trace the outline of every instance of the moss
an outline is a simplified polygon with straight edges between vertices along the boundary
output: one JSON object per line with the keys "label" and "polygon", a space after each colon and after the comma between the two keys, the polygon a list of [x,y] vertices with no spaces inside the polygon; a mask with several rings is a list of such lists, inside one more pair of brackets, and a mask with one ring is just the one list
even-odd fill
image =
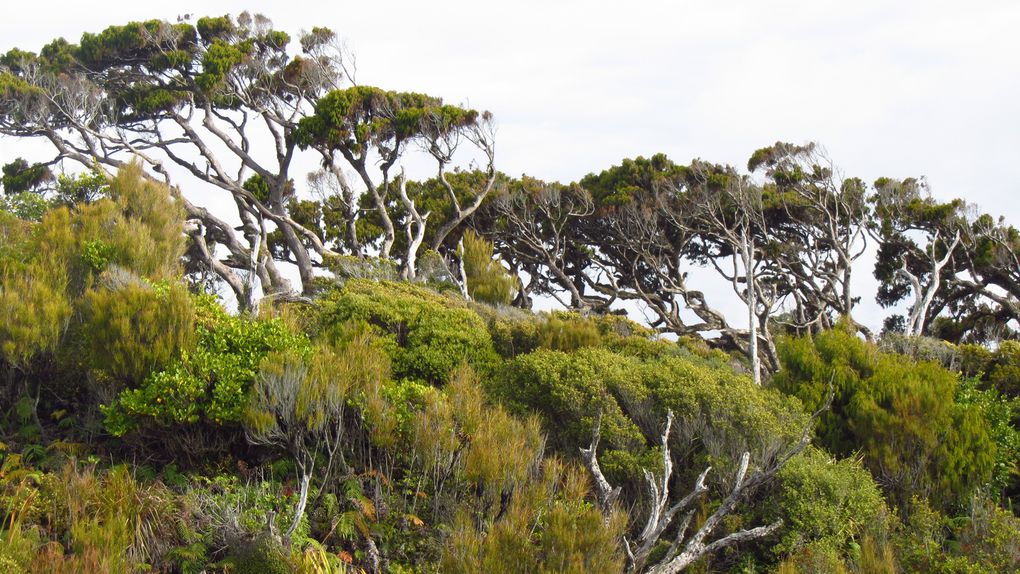
{"label": "moss", "polygon": [[268,535],[264,535],[252,541],[240,544],[235,549],[231,558],[234,566],[233,574],[290,574],[296,571],[296,566],[292,561],[280,542]]}

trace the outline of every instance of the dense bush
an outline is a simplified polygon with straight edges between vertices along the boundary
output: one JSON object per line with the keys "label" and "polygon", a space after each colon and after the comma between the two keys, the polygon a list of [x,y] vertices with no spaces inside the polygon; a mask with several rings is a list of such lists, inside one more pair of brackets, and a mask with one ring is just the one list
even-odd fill
{"label": "dense bush", "polygon": [[491,304],[509,304],[516,295],[517,287],[517,279],[506,271],[499,262],[493,259],[493,244],[469,230],[464,234],[461,255],[463,262],[468,294],[474,300]]}
{"label": "dense bush", "polygon": [[917,497],[911,501],[912,510],[893,540],[902,569],[913,572],[930,572],[940,574],[987,574],[1017,571],[1020,566],[1020,519],[986,500],[975,498],[967,515],[952,520],[930,507],[924,499]]}
{"label": "dense bush", "polygon": [[822,415],[817,431],[821,445],[840,456],[849,456],[858,450],[863,453],[865,464],[899,508],[904,509],[913,495],[921,492],[942,508],[964,504],[976,488],[989,484],[995,465],[997,447],[991,435],[991,425],[977,405],[957,402],[958,376],[931,362],[916,362],[901,355],[881,352],[874,346],[859,339],[845,329],[839,328],[808,338],[786,340],[779,349],[784,368],[774,379],[774,387],[800,398],[809,409],[817,408],[831,389],[836,394],[831,410]]}
{"label": "dense bush", "polygon": [[351,321],[366,323],[389,342],[395,376],[418,379],[435,384],[442,384],[463,360],[483,370],[491,369],[497,357],[489,333],[480,317],[461,303],[420,286],[406,283],[374,282],[363,280],[350,280],[341,288],[327,293],[318,304],[314,329],[324,338],[336,337],[336,330],[343,331]]}
{"label": "dense bush", "polygon": [[125,285],[88,292],[84,299],[81,332],[85,361],[89,368],[102,373],[118,382],[117,387],[124,383],[139,383],[151,372],[165,367],[182,352],[190,350],[195,336],[195,311],[191,298],[183,285],[166,283],[151,285],[138,280]]}
{"label": "dense bush", "polygon": [[[159,312],[152,306],[144,312],[144,289],[129,284],[143,281],[178,280],[181,270],[180,259],[184,252],[183,213],[169,189],[144,179],[137,165],[122,169],[109,183],[109,197],[71,210],[65,206],[49,210],[38,223],[28,223],[0,213],[0,234],[5,240],[0,252],[0,351],[7,362],[23,366],[35,356],[52,354],[65,337],[82,336],[75,321],[100,321],[90,330],[86,327],[83,337],[90,346],[94,337],[124,337],[126,333],[98,333],[108,327],[160,329],[160,325],[143,325],[131,314]],[[188,324],[186,305],[179,294],[181,285],[166,285],[152,296],[162,296],[169,308],[163,312],[162,326],[171,328],[171,338],[186,336],[180,331]],[[139,379],[146,359],[122,356],[121,363],[113,367],[117,374]],[[150,364],[170,358],[166,347],[174,342],[160,343]],[[101,277],[107,277],[106,289],[94,292]],[[137,343],[143,345],[156,334],[141,335]],[[75,352],[65,353],[73,362],[79,359]],[[170,317],[174,310],[182,311],[182,317]],[[132,353],[127,349],[109,349],[113,352]],[[95,350],[108,340],[97,341]]]}
{"label": "dense bush", "polygon": [[807,548],[811,552],[838,556],[842,559],[851,558],[868,532],[888,532],[890,527],[885,502],[880,491],[868,472],[857,459],[835,460],[825,452],[815,448],[809,448],[800,456],[794,458],[780,471],[775,492],[770,498],[769,519],[782,518],[784,523],[779,543],[773,547],[772,552],[781,557],[788,554],[802,555]]}
{"label": "dense bush", "polygon": [[137,385],[122,391],[113,402],[103,408],[108,430],[116,435],[122,435],[140,425],[162,427],[203,422],[219,425],[239,422],[248,400],[248,392],[254,382],[261,362],[271,352],[284,349],[299,350],[308,348],[310,342],[304,334],[294,332],[282,318],[254,318],[230,315],[213,299],[207,296],[196,297],[196,341],[193,347],[183,349],[180,356],[163,369],[153,370]]}

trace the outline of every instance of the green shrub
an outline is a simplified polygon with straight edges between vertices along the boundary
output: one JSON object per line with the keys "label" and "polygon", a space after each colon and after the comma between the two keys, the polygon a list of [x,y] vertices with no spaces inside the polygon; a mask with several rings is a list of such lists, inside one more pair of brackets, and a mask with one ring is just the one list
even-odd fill
{"label": "green shrub", "polygon": [[680,444],[686,448],[691,445],[696,456],[688,470],[694,474],[706,465],[714,466],[713,475],[724,476],[733,471],[735,463],[744,451],[750,451],[753,460],[763,460],[782,452],[799,439],[809,419],[799,402],[772,389],[756,386],[748,375],[734,371],[728,363],[684,354],[647,362],[644,369],[646,385],[653,397],[653,403],[677,413],[676,431]]}
{"label": "green shrub", "polygon": [[646,391],[642,385],[639,362],[604,349],[585,348],[573,353],[541,349],[514,359],[489,384],[489,393],[517,414],[536,412],[540,415],[552,446],[566,452],[588,444],[596,415],[601,411],[603,444],[612,449],[637,450],[644,446],[645,441],[640,429],[627,413],[626,407],[640,408],[646,398]]}
{"label": "green shrub", "polygon": [[903,508],[914,494],[927,495],[940,509],[965,503],[976,488],[989,482],[995,465],[996,446],[990,435],[990,424],[976,405],[957,402],[958,376],[931,362],[916,362],[902,355],[883,353],[841,327],[811,337],[782,341],[779,349],[783,368],[774,378],[774,387],[800,398],[809,410],[820,406],[830,387],[836,392],[832,408],[822,415],[817,430],[820,444],[838,456],[849,456],[860,449],[865,464],[899,508]]}
{"label": "green shrub", "polygon": [[168,425],[193,424],[202,421],[216,425],[239,422],[261,362],[270,352],[284,349],[305,350],[311,344],[306,336],[293,332],[281,318],[255,319],[227,314],[210,296],[200,296],[196,301],[197,342],[192,349],[184,353],[164,369],[153,372],[136,387],[124,390],[112,404],[103,407],[107,429],[115,435],[122,435],[142,424]]}
{"label": "green shrub", "polygon": [[587,320],[575,313],[554,312],[548,316],[547,320],[540,325],[538,332],[538,346],[543,348],[568,352],[585,347],[600,346],[603,337],[594,321]]}
{"label": "green shrub", "polygon": [[191,298],[183,285],[164,283],[153,285],[138,281],[116,288],[91,291],[86,294],[83,304],[83,322],[81,334],[85,349],[85,363],[93,369],[105,372],[117,379],[138,384],[152,371],[162,368],[181,353],[189,350],[194,340],[195,312]]}
{"label": "green shrub", "polygon": [[603,469],[614,482],[640,481],[642,467],[654,470],[659,465],[648,445],[657,446],[667,408],[678,416],[674,431],[685,453],[698,456],[684,460],[687,473],[710,463],[718,469],[722,477],[746,449],[758,457],[772,455],[798,439],[808,417],[802,413],[799,403],[774,391],[755,386],[749,377],[735,373],[732,369],[686,354],[648,360],[625,356],[603,348],[586,347],[571,353],[541,349],[513,360],[489,383],[490,394],[517,414],[539,413],[551,444],[557,451],[573,454],[578,447],[589,444],[595,415],[602,412]]}
{"label": "green shrub", "polygon": [[853,544],[862,540],[864,534],[870,530],[888,530],[886,507],[881,492],[868,472],[857,459],[836,460],[819,449],[809,447],[804,453],[790,460],[779,473],[776,489],[770,497],[770,506],[774,508],[764,523],[780,518],[784,520],[779,542],[771,551],[777,555],[796,554],[806,547],[834,549],[838,555],[845,557]]}
{"label": "green shrub", "polygon": [[995,462],[990,481],[991,491],[996,493],[1015,488],[1020,478],[1020,428],[1014,424],[1020,414],[1020,400],[1004,398],[994,387],[982,390],[979,382],[973,379],[964,379],[958,387],[956,399],[961,406],[975,408],[989,425],[988,432],[995,445]]}
{"label": "green shrub", "polygon": [[989,574],[1003,572],[1016,572],[1020,565],[1020,519],[981,497],[973,498],[969,514],[955,519],[950,519],[933,509],[921,498],[911,499],[910,511],[895,539],[896,550],[902,569],[909,572],[930,572],[938,574]]}
{"label": "green shrub", "polygon": [[992,356],[988,367],[987,378],[1005,397],[1020,398],[1020,341],[1004,341]]}
{"label": "green shrub", "polygon": [[467,285],[468,293],[473,300],[496,305],[500,304],[505,305],[510,303],[517,294],[518,279],[512,275],[493,257],[493,244],[470,230],[464,232],[461,256],[463,262]]}
{"label": "green shrub", "polygon": [[588,491],[587,477],[582,469],[565,465],[552,458],[535,471],[530,480],[521,486],[496,519],[486,516],[479,520],[464,511],[455,520],[447,543],[442,547],[441,572],[508,574],[518,572],[555,572],[577,574],[592,572],[622,572],[624,563],[618,543],[626,524],[624,516],[618,514],[605,521],[600,512],[584,499]]}
{"label": "green shrub", "polygon": [[482,319],[460,302],[410,283],[378,282],[351,279],[342,288],[327,294],[319,301],[315,329],[325,338],[337,337],[336,332],[345,330],[351,321],[366,323],[388,342],[395,377],[420,379],[435,384],[443,384],[454,369],[464,361],[483,370],[488,370],[497,360],[490,335]]}

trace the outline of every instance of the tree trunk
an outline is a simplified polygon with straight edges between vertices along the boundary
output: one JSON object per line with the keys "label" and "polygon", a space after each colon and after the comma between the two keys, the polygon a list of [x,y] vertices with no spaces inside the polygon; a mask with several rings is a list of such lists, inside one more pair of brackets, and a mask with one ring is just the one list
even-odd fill
{"label": "tree trunk", "polygon": [[304,514],[308,496],[311,474],[311,470],[301,469],[302,475],[300,481],[299,494],[299,498],[295,513],[291,523],[284,535],[284,537],[289,539],[292,534],[296,531]]}
{"label": "tree trunk", "polygon": [[754,273],[754,242],[745,224],[741,233],[741,238],[747,295],[746,299],[748,312],[749,356],[751,363],[753,379],[755,385],[761,386],[761,362],[758,349],[758,318],[756,310],[757,304],[757,291]]}

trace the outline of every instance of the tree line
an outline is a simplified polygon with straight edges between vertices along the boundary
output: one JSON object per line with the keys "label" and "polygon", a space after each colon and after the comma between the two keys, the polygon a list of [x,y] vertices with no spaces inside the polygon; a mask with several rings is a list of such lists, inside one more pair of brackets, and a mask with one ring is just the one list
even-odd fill
{"label": "tree line", "polygon": [[[218,190],[235,205],[240,227],[182,196],[189,223],[188,271],[228,285],[242,308],[254,307],[260,296],[287,299],[313,293],[317,271],[345,257],[391,260],[401,277],[413,279],[439,262],[459,282],[464,233],[470,228],[489,240],[518,282],[511,302],[527,309],[536,296],[556,298],[566,309],[605,314],[624,301],[640,301],[658,330],[682,336],[718,335],[715,344],[747,353],[767,372],[776,371],[775,332],[829,329],[840,317],[850,318],[862,294],[851,292],[851,277],[869,242],[877,247],[878,302],[887,307],[907,301],[907,315],[888,317],[885,329],[961,342],[988,342],[1012,337],[1018,317],[1018,234],[1014,227],[959,200],[941,201],[931,196],[922,178],[864,180],[844,176],[818,146],[777,143],[753,152],[745,170],[698,160],[684,166],[661,155],[629,160],[570,184],[509,177],[496,170],[493,115],[444,102],[438,97],[358,85],[352,62],[331,30],[316,27],[298,37],[298,49],[264,17],[245,14],[238,18],[199,18],[195,24],[154,21],[112,27],[71,44],[60,38],[35,53],[14,49],[3,56],[0,134],[48,140],[56,154],[47,163],[12,162],[5,169],[4,186],[9,195],[54,188],[49,166],[70,160],[91,169],[116,169],[139,157],[151,176],[190,190],[198,183]],[[704,268],[724,279],[747,310],[745,318],[727,317],[689,274]],[[408,181],[401,163],[415,152],[432,160],[436,176],[422,181]],[[291,168],[299,154],[309,154],[322,166],[299,183]],[[300,281],[294,286],[280,263],[295,265]]]}

